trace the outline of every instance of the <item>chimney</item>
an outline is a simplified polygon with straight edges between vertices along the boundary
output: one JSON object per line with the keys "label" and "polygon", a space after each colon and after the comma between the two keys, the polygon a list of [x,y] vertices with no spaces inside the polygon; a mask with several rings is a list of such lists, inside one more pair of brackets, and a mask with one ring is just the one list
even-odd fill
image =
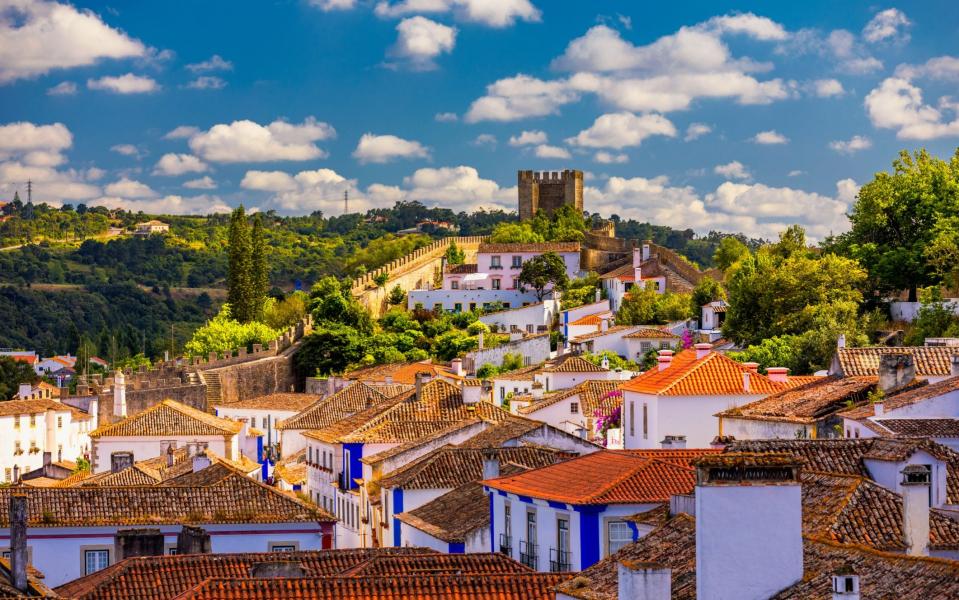
{"label": "chimney", "polygon": [[914,357],[910,354],[885,354],[880,357],[879,372],[879,388],[884,392],[888,392],[899,388],[913,381],[916,373]]}
{"label": "chimney", "polygon": [[461,358],[456,358],[451,361],[451,368],[455,375],[462,377],[465,373],[463,366],[463,362]]}
{"label": "chimney", "polygon": [[477,337],[478,350],[483,350],[484,348],[484,333],[483,331],[479,331]]}
{"label": "chimney", "polygon": [[930,531],[929,522],[930,513],[929,502],[929,493],[931,481],[931,475],[928,467],[920,465],[908,465],[901,472],[903,478],[900,485],[902,490],[903,502],[903,531],[908,554],[912,556],[928,556],[929,552],[928,544]]}
{"label": "chimney", "polygon": [[750,378],[751,372],[748,370],[743,372],[743,389],[745,393],[750,393],[751,390],[750,385]]}
{"label": "chimney", "polygon": [[46,467],[50,466],[52,462],[52,452],[48,451],[44,451],[42,455],[43,466]]}
{"label": "chimney", "polygon": [[594,299],[594,303],[598,303],[601,302],[602,297],[601,296],[601,291],[600,287],[595,289]]}
{"label": "chimney", "polygon": [[211,553],[211,541],[210,534],[202,528],[188,525],[183,525],[177,537],[177,555],[194,554],[204,554]]}
{"label": "chimney", "polygon": [[128,530],[119,530],[115,533],[114,542],[116,562],[132,557],[141,556],[164,556],[164,537],[159,529],[130,529]]}
{"label": "chimney", "polygon": [[696,359],[699,360],[705,358],[710,353],[712,349],[712,345],[708,343],[698,343],[694,345],[696,353]]}
{"label": "chimney", "polygon": [[29,399],[32,394],[32,385],[28,383],[20,383],[19,386],[18,395],[20,399]]}
{"label": "chimney", "polygon": [[302,578],[308,575],[307,571],[300,562],[291,560],[278,560],[255,563],[251,566],[250,573],[251,578],[257,579],[288,578]]}
{"label": "chimney", "polygon": [[425,374],[423,373],[415,373],[415,398],[418,402],[422,396],[422,389],[424,384]]}
{"label": "chimney", "polygon": [[959,377],[959,354],[951,356],[951,377]]}
{"label": "chimney", "polygon": [[651,259],[651,254],[652,240],[644,240],[642,247],[642,260],[645,261]]}
{"label": "chimney", "polygon": [[[483,385],[468,385],[464,382],[460,387],[461,391],[462,399],[464,405],[470,406],[478,404],[482,399],[483,389]],[[472,383],[481,383],[474,380],[468,380]]]}
{"label": "chimney", "polygon": [[788,381],[788,375],[789,369],[785,367],[767,367],[767,378],[772,381],[776,382],[785,383]]}
{"label": "chimney", "polygon": [[661,448],[665,450],[680,450],[686,448],[686,435],[666,435],[661,442]]}
{"label": "chimney", "polygon": [[638,562],[627,560],[620,560],[617,565],[618,591],[618,598],[626,600],[670,600],[672,596],[671,591],[671,570],[657,563]]}
{"label": "chimney", "polygon": [[884,416],[884,403],[881,398],[873,403],[874,413],[874,417],[880,417]]}
{"label": "chimney", "polygon": [[602,355],[601,364],[601,368],[606,369],[604,370],[609,370],[609,360],[608,355],[604,354]]}
{"label": "chimney", "polygon": [[832,600],[860,600],[859,578],[849,565],[839,568],[832,578]]}
{"label": "chimney", "polygon": [[839,334],[838,338],[837,339],[837,348],[845,348],[846,346],[846,338],[845,334]]}
{"label": "chimney", "polygon": [[500,476],[500,464],[497,452],[493,449],[484,449],[482,453],[483,459],[483,480],[492,479]]}
{"label": "chimney", "polygon": [[384,383],[387,384],[393,384],[393,376],[389,374],[384,376]]}
{"label": "chimney", "polygon": [[692,462],[696,469],[695,508],[696,532],[696,588],[698,598],[753,600],[764,600],[803,578],[802,506],[800,478],[800,458],[787,454],[726,453],[707,455]]}
{"label": "chimney", "polygon": [[670,366],[672,359],[672,355],[665,355],[661,352],[657,359],[658,365],[658,369],[661,371],[666,369]]}
{"label": "chimney", "polygon": [[760,364],[756,362],[743,362],[743,366],[747,367],[750,373],[757,375]]}
{"label": "chimney", "polygon": [[534,381],[533,385],[532,383],[531,395],[534,400],[542,399],[544,392],[544,388],[543,384],[539,381]]}
{"label": "chimney", "polygon": [[27,566],[28,562],[27,535],[28,501],[28,495],[17,492],[10,495],[9,508],[10,552],[10,576],[13,587],[25,594],[28,590]]}
{"label": "chimney", "polygon": [[172,443],[167,447],[166,454],[166,463],[168,468],[173,467],[174,463],[175,451]]}
{"label": "chimney", "polygon": [[194,473],[201,471],[211,466],[212,462],[210,458],[206,454],[202,452],[198,452],[192,459],[192,468]]}
{"label": "chimney", "polygon": [[638,248],[633,248],[633,252],[632,263],[634,269],[638,269],[641,263],[643,262],[642,257],[642,253],[641,249],[637,247]]}
{"label": "chimney", "polygon": [[609,327],[609,317],[605,317],[600,319],[600,331],[604,332],[608,331]]}
{"label": "chimney", "polygon": [[114,374],[113,394],[114,410],[114,415],[123,418],[127,416],[126,394],[125,375],[119,368]]}
{"label": "chimney", "polygon": [[133,466],[134,458],[132,452],[115,452],[111,454],[111,472],[116,473]]}

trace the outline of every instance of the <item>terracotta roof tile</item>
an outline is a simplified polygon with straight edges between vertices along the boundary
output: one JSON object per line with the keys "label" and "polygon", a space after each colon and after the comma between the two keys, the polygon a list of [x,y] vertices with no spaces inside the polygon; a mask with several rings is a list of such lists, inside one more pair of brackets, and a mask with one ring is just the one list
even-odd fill
{"label": "terracotta roof tile", "polygon": [[0,417],[23,415],[40,414],[50,410],[77,413],[81,413],[78,410],[52,399],[29,399],[27,400],[6,400],[0,401]]}
{"label": "terracotta roof tile", "polygon": [[464,543],[473,532],[490,526],[489,497],[483,486],[476,481],[460,486],[413,510],[395,515],[399,520],[408,525],[426,533],[437,539],[450,543]]}
{"label": "terracotta roof tile", "polygon": [[627,391],[672,396],[707,395],[718,395],[771,394],[785,390],[787,386],[773,381],[758,373],[750,373],[749,392],[744,390],[744,373],[749,372],[749,368],[717,352],[710,352],[703,358],[697,360],[695,351],[688,350],[676,354],[667,368],[661,370],[654,368],[634,378],[622,386],[622,390]]}
{"label": "terracotta roof tile", "polygon": [[565,373],[607,373],[609,369],[605,369],[577,355],[567,354],[549,363],[547,363],[543,370],[544,372]]}
{"label": "terracotta roof tile", "polygon": [[[90,575],[77,579],[59,587],[56,591],[64,597],[80,600],[169,600],[191,589],[211,577],[247,578],[254,564],[277,559],[276,553],[258,553],[177,555],[128,558]],[[422,548],[379,548],[292,552],[283,554],[284,559],[297,562],[309,573],[316,576],[336,575],[368,562],[375,557],[417,554],[437,555],[433,550]]]}
{"label": "terracotta roof tile", "polygon": [[475,263],[463,263],[465,264],[448,265],[446,270],[447,274],[472,274],[477,272],[478,265]]}
{"label": "terracotta roof tile", "polygon": [[269,409],[285,411],[301,411],[309,406],[322,399],[323,396],[314,394],[294,393],[274,393],[228,404],[217,404],[218,407],[233,409],[245,408],[269,410]]}
{"label": "terracotta roof tile", "polygon": [[[29,526],[34,527],[96,526],[101,525],[179,524],[185,522],[208,523],[257,523],[334,521],[333,516],[317,507],[287,495],[235,472],[211,486],[86,487],[58,488],[23,488],[29,499]],[[13,489],[0,487],[0,500],[5,506]],[[5,510],[0,515],[0,525],[6,526],[9,518]]]}
{"label": "terracotta roof tile", "polygon": [[570,341],[574,344],[609,335],[619,335],[625,337],[626,333],[624,332],[631,332],[643,329],[641,326],[629,325],[616,325],[609,327],[606,331],[601,330],[573,337]]}
{"label": "terracotta roof tile", "polygon": [[44,574],[32,566],[28,564],[27,569],[27,580],[28,588],[27,593],[22,592],[13,586],[10,577],[11,570],[10,559],[0,555],[0,599],[13,598],[19,600],[23,598],[57,598],[59,597],[48,587],[43,583]]}
{"label": "terracotta roof tile", "polygon": [[876,377],[841,377],[830,376],[776,393],[759,400],[720,412],[717,416],[725,418],[737,418],[810,423],[836,413],[846,408],[849,402],[858,403],[866,402],[868,394],[877,387]]}
{"label": "terracotta roof tile", "polygon": [[480,243],[478,249],[478,253],[499,253],[522,252],[540,252],[538,253],[553,252],[559,253],[566,252],[580,252],[580,242],[544,242],[542,243]]}
{"label": "terracotta roof tile", "polygon": [[163,436],[193,436],[210,435],[231,436],[237,434],[242,428],[242,424],[233,420],[224,419],[171,400],[165,400],[139,413],[112,424],[103,425],[89,434],[91,438],[111,437],[146,436],[154,437]]}
{"label": "terracotta roof tile", "polygon": [[495,454],[501,465],[511,463],[530,468],[549,466],[568,458],[568,454],[558,450],[534,447],[479,448],[464,448],[453,446],[444,446],[390,473],[379,481],[381,488],[428,489],[440,489],[455,488],[470,482],[480,481],[483,477],[483,466],[484,456],[488,453]]}
{"label": "terracotta roof tile", "polygon": [[401,384],[414,385],[417,374],[424,373],[434,378],[440,376],[455,376],[447,365],[433,364],[430,360],[410,363],[396,363],[381,365],[377,365],[356,370],[346,373],[342,376],[346,379],[372,383],[384,383],[389,376],[394,384]]}
{"label": "terracotta roof tile", "polygon": [[890,435],[912,437],[955,438],[959,438],[959,418],[950,417],[946,418],[883,418],[873,419],[872,422],[878,425]]}
{"label": "terracotta roof tile", "polygon": [[580,412],[590,418],[598,407],[602,406],[607,409],[616,405],[621,405],[621,396],[612,394],[620,387],[621,382],[616,380],[587,380],[571,388],[547,395],[527,406],[519,408],[516,412],[526,415],[534,413],[542,409],[573,397],[577,397],[580,405]]}
{"label": "terracotta roof tile", "polygon": [[297,414],[278,423],[278,429],[321,429],[335,424],[346,418],[386,402],[389,398],[373,387],[361,382],[356,382],[326,398],[320,398]]}
{"label": "terracotta roof tile", "polygon": [[[909,406],[950,393],[959,391],[959,377],[954,377],[926,385],[921,385],[887,396],[883,399],[884,409],[889,411]],[[867,418],[874,415],[875,411],[874,407],[868,403],[840,413],[841,417],[858,420]]]}
{"label": "terracotta roof tile", "polygon": [[611,313],[605,312],[607,313],[593,314],[586,315],[568,324],[571,326],[579,326],[594,325],[599,326],[603,319],[600,315],[606,315],[608,317]]}
{"label": "terracotta roof tile", "polygon": [[656,339],[660,338],[665,339],[680,339],[680,337],[668,331],[659,328],[651,327],[643,327],[632,333],[625,335],[624,338],[631,339],[646,339],[651,338]]}
{"label": "terracotta roof tile", "polygon": [[545,365],[534,365],[523,367],[519,369],[496,375],[491,379],[498,380],[511,380],[532,381],[536,374],[542,373]]}
{"label": "terracotta roof tile", "polygon": [[648,458],[628,451],[604,450],[554,465],[533,470],[519,475],[487,480],[483,482],[488,487],[520,495],[574,504],[622,504],[660,502],[668,501],[671,495],[689,493],[695,485],[695,470],[688,466],[678,465],[674,462]]}
{"label": "terracotta roof tile", "polygon": [[429,553],[384,553],[376,553],[368,560],[340,573],[341,576],[360,577],[379,577],[421,575],[467,574],[495,574],[530,573],[534,571],[502,554],[498,553],[445,554]]}
{"label": "terracotta roof tile", "polygon": [[883,347],[838,348],[836,357],[843,375],[849,376],[864,375],[877,377],[881,355],[892,354],[911,354],[915,360],[916,374],[923,377],[932,376],[948,376],[951,372],[951,357],[959,353],[959,348],[949,347],[920,346],[915,347]]}

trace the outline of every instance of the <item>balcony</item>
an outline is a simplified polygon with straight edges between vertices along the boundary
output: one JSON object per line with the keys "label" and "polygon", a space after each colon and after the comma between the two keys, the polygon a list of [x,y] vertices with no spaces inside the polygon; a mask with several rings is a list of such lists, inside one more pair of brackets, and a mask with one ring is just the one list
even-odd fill
{"label": "balcony", "polygon": [[567,572],[571,571],[571,561],[570,552],[567,550],[562,550],[554,548],[550,550],[550,572]]}
{"label": "balcony", "polygon": [[512,555],[512,537],[504,534],[500,534],[499,551],[501,553],[511,557]]}
{"label": "balcony", "polygon": [[349,480],[347,482],[346,476],[344,472],[340,472],[337,477],[337,486],[340,491],[348,491],[351,489]]}
{"label": "balcony", "polygon": [[520,562],[525,565],[535,570],[538,570],[538,558],[537,545],[523,541],[521,541],[519,546],[520,556]]}

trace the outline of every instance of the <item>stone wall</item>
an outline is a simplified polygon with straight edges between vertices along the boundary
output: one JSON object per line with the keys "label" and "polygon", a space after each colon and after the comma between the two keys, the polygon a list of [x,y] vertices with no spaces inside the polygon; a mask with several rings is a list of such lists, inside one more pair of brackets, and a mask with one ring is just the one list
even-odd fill
{"label": "stone wall", "polygon": [[[126,394],[127,414],[132,415],[139,413],[167,399],[173,400],[200,410],[207,410],[206,385],[182,384],[181,385],[157,387],[142,387],[138,389],[127,388]],[[114,415],[114,401],[112,387],[99,394],[98,409],[98,425],[109,424],[120,419]]]}
{"label": "stone wall", "polygon": [[293,351],[279,356],[262,359],[252,362],[222,368],[203,374],[208,380],[210,374],[214,373],[218,376],[220,397],[219,402],[226,404],[237,402],[272,393],[297,391],[297,383],[292,364]]}
{"label": "stone wall", "polygon": [[500,367],[506,354],[518,354],[522,356],[526,365],[536,364],[546,361],[550,355],[550,333],[540,333],[517,340],[508,342],[494,348],[486,348],[469,352],[463,359],[463,366],[469,374],[475,374],[477,369],[481,368],[484,364],[491,364]]}

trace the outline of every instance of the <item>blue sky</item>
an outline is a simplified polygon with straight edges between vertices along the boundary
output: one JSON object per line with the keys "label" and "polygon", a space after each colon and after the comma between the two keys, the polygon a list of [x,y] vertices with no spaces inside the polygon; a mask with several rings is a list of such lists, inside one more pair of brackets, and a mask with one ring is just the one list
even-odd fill
{"label": "blue sky", "polygon": [[401,198],[467,211],[481,206],[514,208],[516,170],[577,168],[587,172],[586,208],[704,232],[714,228],[770,238],[788,223],[803,223],[815,239],[843,229],[856,190],[878,170],[887,169],[899,150],[924,147],[946,158],[959,143],[959,3],[947,0],[884,5],[861,2],[748,3],[684,2],[671,11],[661,3],[521,0],[307,0],[102,3],[0,0],[0,193],[8,197],[32,179],[37,200],[117,206],[156,212],[207,213],[239,204],[291,214],[341,212],[343,190],[348,189],[355,209],[389,205]]}

